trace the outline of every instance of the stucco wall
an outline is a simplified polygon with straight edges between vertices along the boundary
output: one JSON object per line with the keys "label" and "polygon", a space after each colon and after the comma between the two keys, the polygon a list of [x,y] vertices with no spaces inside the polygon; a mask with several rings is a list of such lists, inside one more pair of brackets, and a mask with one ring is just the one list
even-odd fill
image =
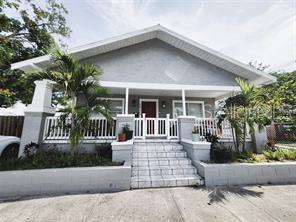
{"label": "stucco wall", "polygon": [[101,80],[107,81],[130,82],[155,83],[176,84],[187,84],[227,86],[237,85],[235,81],[235,75],[231,73],[195,57],[187,53],[157,39],[154,39],[135,45],[127,47],[83,60],[85,62],[92,63],[101,67],[103,71],[103,74]]}

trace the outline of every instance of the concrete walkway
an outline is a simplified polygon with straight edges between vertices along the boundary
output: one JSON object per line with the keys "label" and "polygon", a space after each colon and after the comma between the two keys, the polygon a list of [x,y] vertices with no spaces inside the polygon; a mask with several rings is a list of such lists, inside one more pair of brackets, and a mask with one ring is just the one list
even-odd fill
{"label": "concrete walkway", "polygon": [[135,190],[109,194],[94,194],[74,195],[54,197],[37,197],[11,201],[4,201],[0,202],[0,221],[14,222],[27,221],[61,221],[65,222],[86,221],[142,221],[192,221],[196,222],[201,221],[225,221],[229,222],[234,221],[296,221],[296,185],[288,185],[286,186],[271,186],[235,188],[228,189],[224,188],[213,189],[199,188],[174,188],[152,189]]}

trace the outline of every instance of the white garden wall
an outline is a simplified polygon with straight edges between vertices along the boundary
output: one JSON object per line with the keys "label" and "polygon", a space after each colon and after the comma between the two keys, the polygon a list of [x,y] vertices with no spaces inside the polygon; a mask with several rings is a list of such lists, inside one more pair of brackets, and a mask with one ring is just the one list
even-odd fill
{"label": "white garden wall", "polygon": [[9,197],[18,196],[52,194],[82,193],[89,192],[112,192],[126,190],[130,190],[131,166],[123,166],[90,167],[65,168],[43,169],[8,171],[4,171],[0,172],[0,197]]}
{"label": "white garden wall", "polygon": [[296,183],[296,162],[276,163],[242,163],[220,164],[210,164],[199,162],[196,165],[198,169],[198,173],[205,179],[205,186],[231,185],[241,185],[264,184],[287,184]]}

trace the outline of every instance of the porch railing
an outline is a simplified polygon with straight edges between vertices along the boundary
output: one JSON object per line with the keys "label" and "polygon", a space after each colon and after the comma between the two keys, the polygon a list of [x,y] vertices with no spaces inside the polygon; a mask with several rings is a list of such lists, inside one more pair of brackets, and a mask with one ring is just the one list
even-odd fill
{"label": "porch railing", "polygon": [[[205,134],[210,133],[218,136],[223,140],[233,140],[233,136],[231,126],[229,122],[230,121],[224,120],[219,126],[218,121],[218,119],[214,118],[196,118],[196,122],[194,126],[199,127],[202,136],[207,135]],[[248,132],[247,137],[247,139],[251,139],[251,137]]]}
{"label": "porch railing", "polygon": [[[106,118],[98,117],[94,117],[89,120],[90,122],[89,127],[84,133],[84,140],[112,140],[116,139],[115,131],[116,125],[116,121],[115,117],[113,120],[113,124],[108,123],[107,119]],[[68,140],[69,138],[70,130],[69,128],[64,126],[60,120],[59,117],[46,117],[44,129],[43,140]],[[70,124],[66,121],[66,125]]]}
{"label": "porch railing", "polygon": [[177,119],[170,119],[168,114],[166,118],[146,118],[144,114],[143,115],[143,116],[139,118],[135,118],[135,138],[140,138],[144,139],[148,137],[165,137],[168,139],[174,139],[178,138],[178,123]]}

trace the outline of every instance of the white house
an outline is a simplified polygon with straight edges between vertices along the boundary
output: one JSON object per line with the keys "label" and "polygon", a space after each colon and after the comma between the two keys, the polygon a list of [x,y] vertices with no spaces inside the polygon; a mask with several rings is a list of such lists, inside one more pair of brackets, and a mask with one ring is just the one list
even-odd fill
{"label": "white house", "polygon": [[[157,157],[166,158],[168,166],[172,160],[172,173],[177,173],[178,169],[183,169],[182,174],[187,182],[180,180],[172,181],[171,185],[187,185],[197,181],[193,176],[196,172],[187,160],[187,155],[191,158],[193,154],[187,150],[187,154],[182,150],[182,145],[176,145],[175,141],[192,148],[206,145],[201,143],[199,145],[190,143],[192,126],[196,123],[202,128],[202,133],[209,132],[214,132],[227,139],[231,138],[231,132],[226,123],[222,129],[218,129],[214,114],[214,105],[215,101],[240,90],[234,78],[239,77],[257,85],[267,84],[276,80],[274,77],[193,41],[160,25],[151,27],[105,40],[92,43],[71,49],[69,53],[83,62],[95,64],[104,71],[100,81],[101,85],[108,88],[112,95],[111,102],[113,115],[116,122],[114,129],[108,129],[106,121],[99,117],[91,120],[98,125],[100,131],[95,135],[90,132],[86,133],[85,142],[91,143],[106,140],[115,140],[117,134],[124,123],[129,123],[134,132],[133,161],[136,178],[133,187],[154,186],[151,171],[145,161],[152,161]],[[47,143],[66,143],[68,137],[67,132],[62,129],[52,130],[52,126],[56,124],[56,117],[45,117],[54,112],[40,108],[49,102],[43,102],[39,105],[36,97],[34,106],[34,99],[31,108],[27,110],[28,127],[32,127],[32,118],[36,118],[36,113],[39,112],[39,121],[34,129],[37,135],[32,139],[32,130],[29,135],[24,132],[22,140],[26,142],[33,141]],[[40,70],[48,67],[50,58],[48,55],[12,64],[12,69],[20,69],[25,71]],[[150,141],[162,141],[158,145],[152,144],[152,153],[145,148],[146,155],[140,152],[144,145],[134,141]],[[36,92],[38,87],[50,93],[51,83],[38,82]],[[164,178],[157,185],[170,185]],[[163,146],[163,153],[158,154],[157,147]],[[141,180],[141,174],[147,177],[147,171],[151,178]],[[146,158],[142,166],[139,160],[142,156]],[[114,154],[119,146],[114,142]],[[128,157],[121,157],[122,151],[117,159],[121,158],[127,161]],[[176,162],[177,158],[184,158],[183,163],[181,160]],[[125,148],[130,152],[130,148]],[[157,169],[162,169],[160,165]]]}

